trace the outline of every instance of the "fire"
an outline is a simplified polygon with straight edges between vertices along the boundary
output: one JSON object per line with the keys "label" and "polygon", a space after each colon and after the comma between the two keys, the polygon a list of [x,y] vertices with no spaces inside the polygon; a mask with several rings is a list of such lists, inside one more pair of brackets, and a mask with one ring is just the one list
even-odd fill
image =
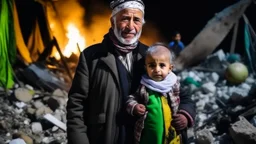
{"label": "fire", "polygon": [[[69,57],[70,57],[72,53],[76,54],[77,55],[79,54],[81,50],[85,48],[86,44],[85,39],[80,33],[80,32],[77,27],[73,23],[69,23],[67,27],[67,32],[66,37],[68,38],[68,42],[64,49],[63,54],[64,56]],[[55,53],[55,58],[60,59],[60,56],[58,52]]]}
{"label": "fire", "polygon": [[[79,0],[64,0],[62,1],[54,1],[54,3],[47,3],[46,11],[47,13],[47,17],[49,21],[49,26],[51,30],[52,34],[56,39],[61,50],[63,55],[69,58],[72,54],[79,55],[79,51],[81,51],[88,46],[98,43],[102,42],[104,36],[108,31],[111,26],[110,19],[111,12],[109,8],[104,5],[100,5],[102,13],[101,14],[97,14],[90,16],[91,21],[85,21],[85,9],[80,5]],[[153,24],[147,23],[143,29],[143,33],[140,40],[147,45],[151,44],[156,41],[160,41],[162,39],[159,33],[156,28]],[[56,48],[54,48],[51,54],[51,57],[54,57],[59,60],[60,56]],[[72,13],[66,10],[68,9],[72,9]]]}

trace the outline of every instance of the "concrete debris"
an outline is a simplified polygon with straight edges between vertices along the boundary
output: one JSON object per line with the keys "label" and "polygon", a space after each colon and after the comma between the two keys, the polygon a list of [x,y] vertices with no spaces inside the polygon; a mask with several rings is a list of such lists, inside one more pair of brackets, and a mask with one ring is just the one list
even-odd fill
{"label": "concrete debris", "polygon": [[14,92],[14,94],[17,99],[22,102],[30,102],[31,101],[33,97],[30,91],[28,90],[30,89],[24,88],[17,88]]}
{"label": "concrete debris", "polygon": [[66,125],[58,119],[52,115],[51,114],[48,114],[44,115],[45,120],[46,119],[52,123],[59,127],[63,130],[66,131]]}
{"label": "concrete debris", "polygon": [[[229,129],[234,122],[235,124],[237,116],[242,114],[246,114],[249,116],[245,119],[252,119],[253,115],[256,115],[256,112],[245,113],[245,111],[249,111],[256,103],[255,80],[255,76],[251,74],[247,78],[244,83],[236,84],[232,84],[227,81],[225,75],[225,70],[229,64],[225,58],[226,57],[223,52],[220,50],[210,56],[203,62],[199,65],[195,67],[189,68],[177,73],[182,84],[184,89],[190,93],[192,99],[195,103],[197,110],[197,114],[195,127],[193,129],[194,134],[190,132],[190,143],[201,143],[205,144],[210,143],[222,144],[233,143],[234,139],[229,134]],[[254,122],[256,120],[251,120],[252,124]]]}
{"label": "concrete debris", "polygon": [[40,122],[33,122],[31,125],[32,132],[35,134],[39,134],[43,132],[43,130],[42,126]]}
{"label": "concrete debris", "polygon": [[234,139],[235,144],[243,144],[241,143],[248,144],[255,144],[256,142],[256,127],[255,127],[251,124],[243,117],[239,117],[239,121],[238,121],[231,125],[230,129],[229,129],[231,137]]}
{"label": "concrete debris", "polygon": [[[194,127],[188,130],[188,136],[190,144],[196,143],[201,144],[232,144],[236,141],[240,143],[247,142],[245,143],[255,142],[256,131],[254,126],[256,126],[256,90],[255,77],[251,75],[242,83],[234,85],[229,83],[225,78],[225,70],[228,64],[226,57],[223,51],[220,50],[209,57],[201,64],[196,67],[186,69],[180,72],[176,72],[179,79],[182,85],[182,89],[187,91],[190,95],[196,106],[197,114]],[[58,144],[67,144],[66,133],[66,106],[68,98],[67,91],[58,86],[59,80],[54,83],[40,85],[33,85],[34,79],[30,79],[30,84],[15,84],[14,88],[7,91],[0,87],[0,143],[21,144],[25,143],[28,144],[47,144],[51,143]],[[45,77],[45,82],[51,81],[55,79],[52,74],[49,78]],[[237,118],[242,115],[245,116],[237,121]],[[36,72],[46,72],[44,69]],[[48,72],[44,74],[49,76]],[[28,72],[27,79],[30,76]],[[252,123],[251,125],[248,121]]]}
{"label": "concrete debris", "polygon": [[199,144],[212,144],[214,139],[214,138],[211,132],[207,129],[202,129],[204,130],[201,130],[197,132],[196,133],[196,142]]}
{"label": "concrete debris", "polygon": [[[17,83],[13,90],[9,90],[6,94],[3,90],[0,96],[0,142],[14,144],[38,144],[36,143],[45,144],[53,143],[60,144],[67,144],[66,135],[65,130],[61,130],[66,123],[66,110],[65,110],[67,98],[67,92],[61,90],[57,90],[51,93],[43,92],[39,91],[35,89],[31,86],[27,85],[23,87],[19,87]],[[59,121],[58,122],[62,124],[62,127],[60,128],[50,121],[43,116],[52,114],[51,118]]]}

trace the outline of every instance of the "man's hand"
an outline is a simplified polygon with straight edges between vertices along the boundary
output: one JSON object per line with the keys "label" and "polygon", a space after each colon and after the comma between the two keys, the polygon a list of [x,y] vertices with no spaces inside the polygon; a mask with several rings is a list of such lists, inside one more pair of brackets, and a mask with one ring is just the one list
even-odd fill
{"label": "man's hand", "polygon": [[176,114],[174,115],[173,116],[172,125],[175,129],[179,131],[185,129],[187,127],[188,123],[188,121],[186,117],[182,114]]}
{"label": "man's hand", "polygon": [[141,116],[145,114],[146,109],[144,105],[142,104],[137,104],[134,108],[134,112],[133,113],[138,116]]}

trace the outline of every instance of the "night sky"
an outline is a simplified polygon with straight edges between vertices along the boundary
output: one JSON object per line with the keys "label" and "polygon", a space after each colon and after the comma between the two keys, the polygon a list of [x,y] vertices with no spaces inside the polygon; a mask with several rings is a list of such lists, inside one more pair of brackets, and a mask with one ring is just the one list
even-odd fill
{"label": "night sky", "polygon": [[[143,0],[146,6],[145,11],[145,19],[156,25],[165,39],[165,41],[169,41],[171,38],[171,33],[176,30],[180,31],[182,35],[182,39],[185,44],[189,44],[193,39],[201,30],[206,24],[208,20],[209,20],[213,17],[215,13],[222,11],[225,8],[237,2],[237,0],[197,0],[193,1],[187,0]],[[256,30],[256,4],[250,4],[252,5],[246,9],[246,14],[254,30]],[[239,28],[237,40],[238,40],[237,47],[243,47],[243,24],[244,24],[242,19],[240,19],[240,23]],[[232,35],[232,30],[227,37],[219,47],[229,51]],[[107,5],[111,0],[96,0],[99,1],[104,1]]]}
{"label": "night sky", "polygon": [[[193,1],[187,0],[143,0],[146,6],[145,11],[145,19],[147,23],[153,24],[159,31],[159,32],[163,37],[163,41],[168,43],[171,39],[171,35],[174,30],[179,31],[182,35],[182,40],[187,46],[193,39],[201,30],[212,17],[217,13],[221,11],[225,8],[237,2],[237,0],[197,0]],[[21,18],[20,22],[22,26],[23,26],[27,26],[24,28],[22,27],[23,33],[25,40],[28,36],[29,32],[27,27],[30,27],[34,24],[31,22],[34,16],[32,15],[43,15],[42,12],[37,14],[40,9],[37,4],[36,6],[28,3],[33,0],[16,0],[20,18]],[[101,8],[97,6],[103,3],[107,8],[111,0],[78,0],[81,5],[85,7],[87,15],[85,16],[90,16],[89,13],[93,14],[102,12]],[[246,14],[254,30],[256,30],[256,4],[250,4],[252,5],[246,9]],[[244,40],[243,33],[244,25],[243,19],[240,19],[236,50],[244,49],[243,38]],[[230,33],[222,43],[219,47],[225,49],[225,51],[229,51],[230,45],[231,45],[232,31]],[[72,14],[72,10],[68,10],[71,14]],[[94,9],[92,8],[96,6],[96,8]],[[32,13],[31,11],[36,11]]]}

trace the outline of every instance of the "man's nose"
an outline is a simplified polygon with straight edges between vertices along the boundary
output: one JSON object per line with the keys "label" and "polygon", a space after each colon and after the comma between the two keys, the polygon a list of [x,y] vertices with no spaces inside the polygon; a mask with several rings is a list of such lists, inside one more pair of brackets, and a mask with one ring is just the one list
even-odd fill
{"label": "man's nose", "polygon": [[127,25],[127,28],[131,30],[134,29],[134,21],[132,20],[130,20]]}

